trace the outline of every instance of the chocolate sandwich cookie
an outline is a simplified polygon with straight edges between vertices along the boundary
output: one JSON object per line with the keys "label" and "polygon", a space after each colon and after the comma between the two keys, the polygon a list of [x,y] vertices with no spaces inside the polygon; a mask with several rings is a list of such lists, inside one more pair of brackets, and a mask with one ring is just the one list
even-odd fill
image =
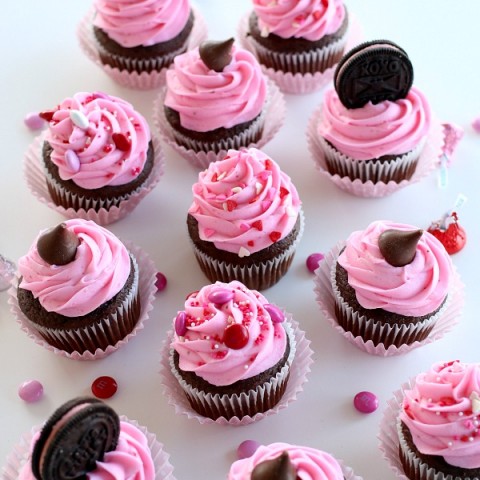
{"label": "chocolate sandwich cookie", "polygon": [[32,454],[32,472],[37,480],[70,480],[86,478],[85,475],[96,468],[96,462],[102,460],[106,452],[112,451],[116,448],[120,432],[120,422],[117,413],[104,403],[96,399],[88,397],[80,397],[72,400],[59,407],[45,424],[35,445]]}
{"label": "chocolate sandwich cookie", "polygon": [[359,108],[370,102],[376,104],[386,100],[394,101],[406,97],[413,83],[413,68],[407,53],[400,47],[393,42],[386,40],[376,40],[363,43],[349,51],[338,64],[334,76],[334,86],[343,105],[348,108]]}

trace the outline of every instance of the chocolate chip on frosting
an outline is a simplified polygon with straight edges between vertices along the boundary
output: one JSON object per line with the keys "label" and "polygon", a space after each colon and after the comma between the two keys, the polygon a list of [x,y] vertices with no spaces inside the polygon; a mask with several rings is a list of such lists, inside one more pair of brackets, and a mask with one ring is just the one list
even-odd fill
{"label": "chocolate chip on frosting", "polygon": [[77,248],[80,243],[79,239],[76,234],[66,228],[65,222],[60,224],[41,235],[37,242],[37,249],[40,256],[44,261],[51,265],[64,265],[73,261],[75,257]]}
{"label": "chocolate chip on frosting", "polygon": [[391,229],[384,231],[379,237],[378,242],[379,248],[382,255],[389,264],[396,267],[401,267],[411,263],[414,259],[416,254],[416,249],[418,242],[423,234],[423,230],[407,231]]}
{"label": "chocolate chip on frosting", "polygon": [[225,67],[231,63],[232,59],[231,51],[234,41],[233,37],[225,41],[204,41],[199,47],[199,51],[200,57],[207,67],[217,72],[222,72]]}
{"label": "chocolate chip on frosting", "polygon": [[251,476],[251,480],[297,480],[297,475],[295,469],[290,460],[288,452],[284,451],[279,457],[259,463],[253,470]]}

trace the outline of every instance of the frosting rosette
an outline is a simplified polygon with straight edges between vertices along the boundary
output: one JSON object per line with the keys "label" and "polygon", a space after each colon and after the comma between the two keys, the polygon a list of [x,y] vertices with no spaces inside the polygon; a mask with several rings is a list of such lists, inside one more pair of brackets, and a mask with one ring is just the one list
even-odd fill
{"label": "frosting rosette", "polygon": [[271,33],[284,38],[303,38],[310,41],[316,41],[339,30],[344,20],[346,13],[343,0],[284,0],[280,1],[262,0],[253,0],[253,8],[258,17],[258,22],[262,35],[266,36]]}
{"label": "frosting rosette", "polygon": [[179,114],[181,127],[198,132],[206,132],[221,128],[229,128],[252,120],[261,113],[265,103],[267,92],[267,86],[265,78],[257,61],[251,53],[234,45],[231,52],[232,60],[219,72],[209,68],[200,57],[198,47],[175,57],[173,66],[166,74],[167,89],[164,104]]}
{"label": "frosting rosette", "polygon": [[193,293],[186,299],[184,310],[178,313],[174,321],[175,333],[171,346],[179,354],[179,366],[181,370],[194,373],[211,384],[218,386],[230,385],[240,380],[250,378],[269,369],[280,361],[285,353],[287,342],[287,334],[281,323],[284,319],[283,313],[275,306],[268,304],[266,298],[256,291],[247,289],[243,284],[237,281],[226,283],[219,282],[203,287],[200,291]]}
{"label": "frosting rosette", "polygon": [[327,453],[310,447],[292,445],[285,443],[278,442],[267,445],[261,445],[250,457],[235,461],[231,466],[228,476],[228,480],[245,480],[250,479],[254,468],[261,463],[270,461],[279,457],[285,452],[287,453],[291,464],[296,472],[297,478],[304,480],[344,480],[344,475],[342,469],[338,462],[334,457]]}
{"label": "frosting rosette", "polygon": [[438,309],[447,296],[453,271],[450,257],[441,243],[432,235],[427,232],[423,232],[416,246],[414,257],[411,263],[396,267],[387,262],[379,248],[379,236],[387,230],[396,230],[407,232],[417,230],[409,225],[385,221],[372,222],[364,231],[353,232],[348,239],[345,248],[338,258],[338,263],[348,272],[348,283],[354,290],[359,304],[366,309],[381,309],[402,315],[418,317],[431,313]]}
{"label": "frosting rosette", "polygon": [[440,362],[433,365],[430,370],[417,376],[413,388],[405,391],[400,418],[411,433],[413,443],[421,454],[442,456],[449,465],[470,469],[480,467],[480,439],[479,433],[480,397],[480,365],[463,363],[459,361]]}
{"label": "frosting rosette", "polygon": [[91,312],[115,296],[124,286],[130,274],[131,264],[130,256],[126,248],[118,238],[106,229],[90,221],[79,219],[71,219],[64,222],[66,229],[78,237],[79,242],[74,260],[64,265],[53,265],[46,262],[40,255],[37,248],[38,240],[44,232],[41,232],[30,248],[27,254],[18,260],[18,269],[22,278],[19,287],[32,292],[33,296],[38,299],[42,307],[49,312],[55,312],[67,317],[79,317]]}
{"label": "frosting rosette", "polygon": [[80,187],[91,190],[108,186],[123,185],[134,181],[144,168],[151,138],[148,125],[144,117],[134,110],[133,106],[122,99],[99,92],[93,93],[80,92],[64,100],[55,110],[43,113],[49,120],[45,140],[53,149],[50,159],[57,166],[60,179],[71,180]]}
{"label": "frosting rosette", "polygon": [[190,14],[189,0],[95,0],[94,5],[96,12],[93,24],[104,31],[112,39],[122,46],[128,48],[140,46],[149,46],[168,41],[172,39],[180,33],[185,26]]}
{"label": "frosting rosette", "polygon": [[384,155],[401,155],[413,150],[424,141],[430,129],[431,121],[431,114],[429,105],[423,93],[417,87],[412,87],[405,98],[394,101],[383,101],[375,105],[370,102],[361,108],[349,109],[342,104],[336,92],[332,89],[325,93],[322,111],[322,119],[319,123],[317,130],[318,134],[332,144],[338,151],[356,160],[365,160],[378,158]]}
{"label": "frosting rosette", "polygon": [[301,205],[297,191],[291,180],[270,157],[257,148],[237,150],[229,150],[224,159],[210,164],[208,168],[199,174],[198,182],[193,185],[193,202],[188,212],[197,220],[200,238],[213,243],[216,248],[243,256],[265,249],[291,232],[297,220]]}
{"label": "frosting rosette", "polygon": [[[151,454],[146,437],[136,426],[124,421],[120,421],[120,434],[116,449],[105,453],[102,461],[97,461],[96,465],[96,469],[86,474],[87,480],[153,480],[155,477],[155,469]],[[31,462],[27,462],[19,473],[18,480],[35,480],[31,467]],[[39,432],[32,438],[32,450],[39,436]]]}

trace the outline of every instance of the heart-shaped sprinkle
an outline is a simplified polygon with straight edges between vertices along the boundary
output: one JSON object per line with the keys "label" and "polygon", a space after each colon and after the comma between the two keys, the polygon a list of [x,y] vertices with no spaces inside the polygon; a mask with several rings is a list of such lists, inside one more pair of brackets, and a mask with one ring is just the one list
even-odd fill
{"label": "heart-shaped sprinkle", "polygon": [[269,235],[270,240],[274,243],[278,241],[280,239],[281,235],[281,233],[277,231],[272,231]]}
{"label": "heart-shaped sprinkle", "polygon": [[235,323],[226,327],[224,334],[223,341],[225,345],[229,348],[236,350],[240,349],[246,346],[249,338],[249,334],[247,328],[243,324]]}
{"label": "heart-shaped sprinkle", "polygon": [[263,225],[262,220],[257,220],[253,222],[252,222],[251,226],[256,229],[260,231],[264,230],[263,229]]}
{"label": "heart-shaped sprinkle", "polygon": [[118,150],[127,152],[131,147],[131,142],[123,133],[117,132],[112,134],[112,140]]}
{"label": "heart-shaped sprinkle", "polygon": [[242,246],[241,246],[238,253],[238,256],[241,258],[250,256],[250,251],[244,247]]}
{"label": "heart-shaped sprinkle", "polygon": [[266,304],[265,303],[264,308],[268,313],[273,323],[280,323],[284,322],[285,318],[285,316],[281,309],[276,306],[277,305],[270,304]]}
{"label": "heart-shaped sprinkle", "polygon": [[48,122],[50,122],[53,118],[55,111],[52,111],[48,110],[50,111],[45,111],[39,112],[39,117]]}

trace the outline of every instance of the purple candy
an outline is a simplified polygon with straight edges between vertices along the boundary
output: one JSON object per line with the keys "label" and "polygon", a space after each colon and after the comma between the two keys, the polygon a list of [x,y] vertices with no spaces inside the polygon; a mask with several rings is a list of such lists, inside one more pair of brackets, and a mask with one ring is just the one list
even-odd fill
{"label": "purple candy", "polygon": [[175,331],[178,336],[183,336],[185,335],[187,331],[186,318],[186,311],[182,311],[177,314],[177,315],[175,319]]}
{"label": "purple candy", "polygon": [[66,164],[71,171],[75,173],[79,171],[80,169],[80,161],[77,155],[73,150],[69,149],[65,151],[64,157]]}
{"label": "purple candy", "polygon": [[319,253],[313,253],[307,257],[306,264],[308,270],[313,273],[318,267],[321,260],[323,260],[324,256],[323,254]]}
{"label": "purple candy", "polygon": [[354,398],[354,405],[357,410],[362,413],[371,413],[375,411],[378,407],[379,403],[378,399],[376,395],[367,391],[363,391],[356,394]]}
{"label": "purple candy", "polygon": [[480,133],[480,117],[476,117],[472,122],[472,126],[474,130],[478,133]]}
{"label": "purple candy", "polygon": [[269,314],[273,323],[282,323],[285,319],[284,312],[276,306],[272,304],[265,304],[264,307],[265,309]]}
{"label": "purple candy", "polygon": [[208,297],[208,300],[213,303],[217,305],[222,305],[228,302],[234,298],[234,292],[231,290],[226,289],[222,288],[218,288],[210,293]]}
{"label": "purple candy", "polygon": [[240,444],[237,449],[237,455],[238,459],[242,459],[247,458],[253,455],[255,452],[261,445],[260,443],[254,440],[246,440],[241,443]]}
{"label": "purple candy", "polygon": [[162,291],[166,288],[167,284],[167,279],[164,274],[160,273],[162,272],[157,272],[156,276],[156,280],[155,285],[157,289],[157,291]]}
{"label": "purple candy", "polygon": [[36,402],[42,398],[44,390],[43,391],[43,386],[39,381],[35,380],[29,380],[21,384],[18,390],[18,394],[20,398],[26,402],[31,403]]}
{"label": "purple candy", "polygon": [[45,120],[40,117],[38,113],[39,112],[30,112],[25,116],[24,121],[25,124],[29,129],[34,130],[38,130],[42,129],[45,125],[46,124]]}

